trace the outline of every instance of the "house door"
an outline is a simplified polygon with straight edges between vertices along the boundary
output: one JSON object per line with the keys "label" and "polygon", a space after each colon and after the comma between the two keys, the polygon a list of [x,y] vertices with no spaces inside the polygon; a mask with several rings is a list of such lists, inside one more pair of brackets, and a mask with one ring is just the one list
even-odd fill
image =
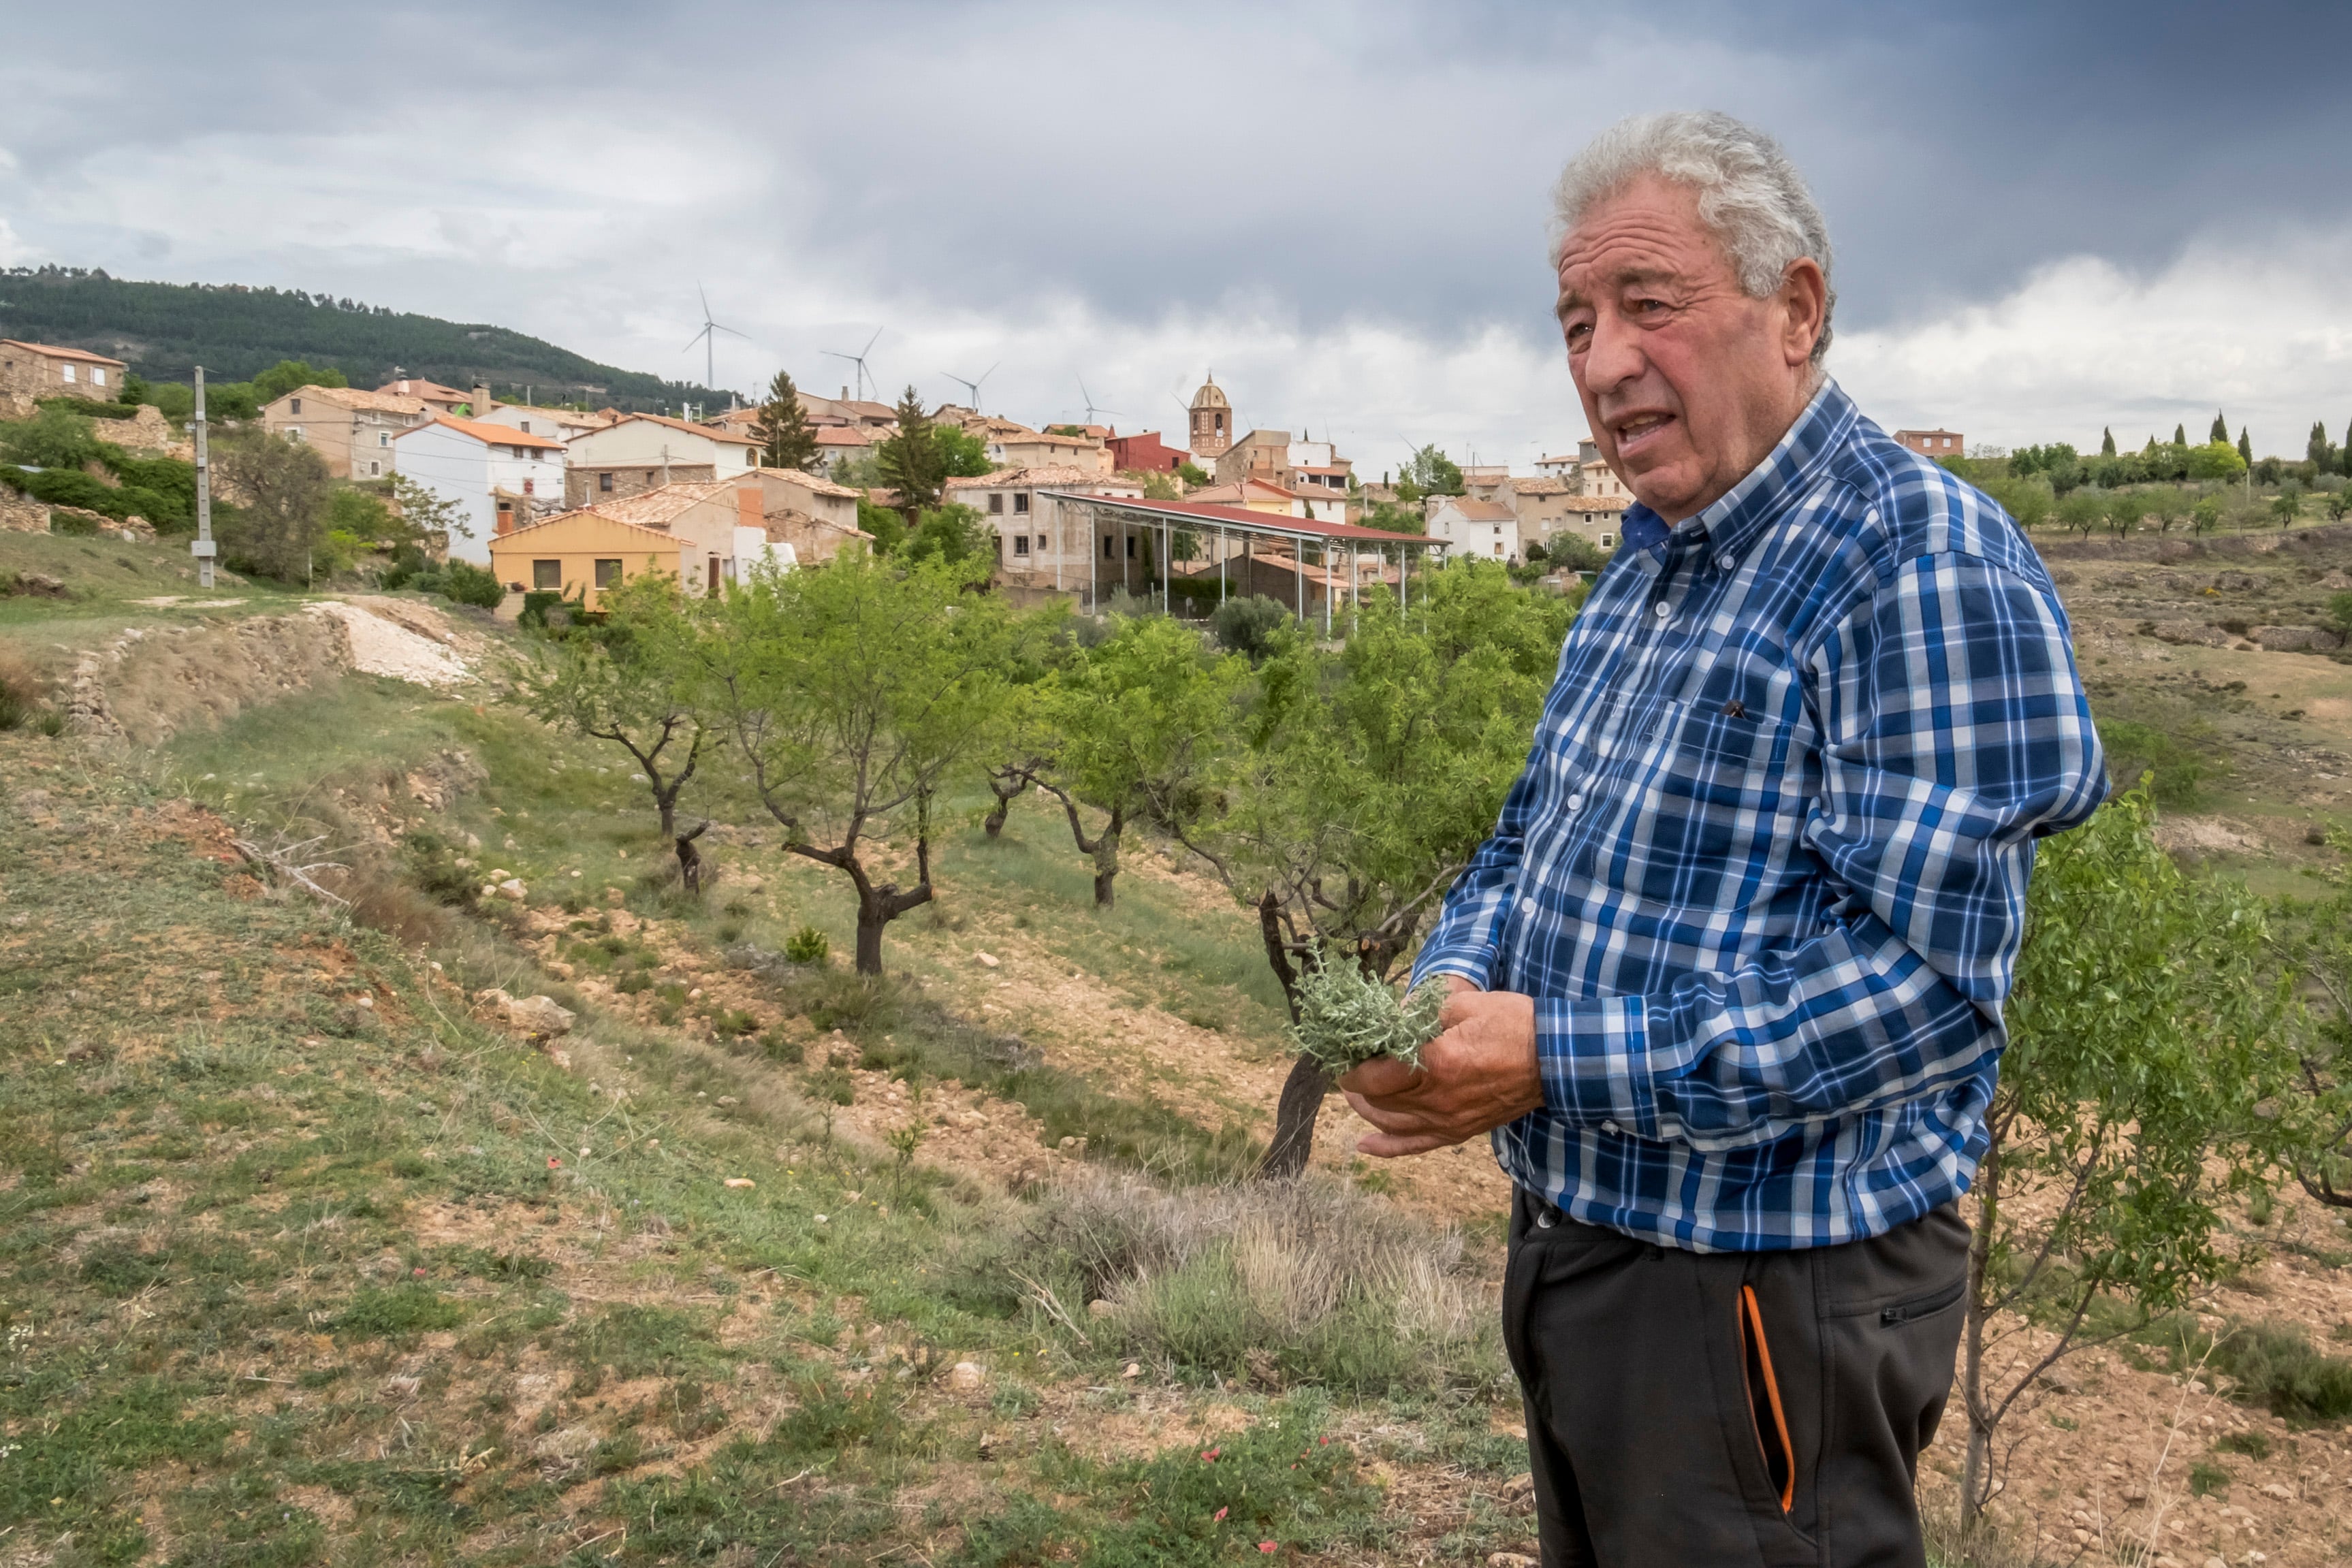
{"label": "house door", "polygon": [[707,594],[716,596],[719,591],[719,557],[714,553],[708,558]]}

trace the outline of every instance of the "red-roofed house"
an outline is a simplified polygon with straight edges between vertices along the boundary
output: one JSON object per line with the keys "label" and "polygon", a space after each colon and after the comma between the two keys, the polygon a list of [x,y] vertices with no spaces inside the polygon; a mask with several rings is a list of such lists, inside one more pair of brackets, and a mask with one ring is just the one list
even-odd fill
{"label": "red-roofed house", "polygon": [[565,502],[573,507],[599,504],[676,483],[730,480],[757,466],[757,444],[748,434],[658,415],[640,413],[624,416],[610,425],[572,437],[568,445]]}
{"label": "red-roofed house", "polygon": [[562,507],[566,448],[551,437],[499,425],[438,415],[393,436],[394,469],[459,508],[460,528],[446,545],[448,557],[488,566],[490,541]]}

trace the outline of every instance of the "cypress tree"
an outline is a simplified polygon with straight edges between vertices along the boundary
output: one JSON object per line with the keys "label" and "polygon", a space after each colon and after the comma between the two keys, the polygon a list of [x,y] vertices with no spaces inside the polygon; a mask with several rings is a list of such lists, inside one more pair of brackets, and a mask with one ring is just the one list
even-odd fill
{"label": "cypress tree", "polygon": [[2307,442],[2306,457],[2314,465],[2315,475],[2330,472],[2333,466],[2333,451],[2323,422],[2315,420]]}
{"label": "cypress tree", "polygon": [[2116,455],[2117,448],[2110,428],[2103,429],[2103,437],[2101,455],[2110,457]]}
{"label": "cypress tree", "polygon": [[2240,455],[2251,468],[2252,461],[2249,435],[2246,427],[2242,426],[2236,444]]}
{"label": "cypress tree", "polygon": [[2209,443],[2228,444],[2230,438],[2225,421],[2221,412],[2217,411],[2217,414],[2209,436]]}
{"label": "cypress tree", "polygon": [[2172,444],[2179,446],[2186,446],[2185,424],[2177,423],[2175,434],[2172,439]]}

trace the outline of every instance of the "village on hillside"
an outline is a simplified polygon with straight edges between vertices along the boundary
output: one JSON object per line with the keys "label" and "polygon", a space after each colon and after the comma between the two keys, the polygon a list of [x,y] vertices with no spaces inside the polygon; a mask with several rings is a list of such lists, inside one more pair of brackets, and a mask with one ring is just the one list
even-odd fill
{"label": "village on hillside", "polygon": [[[977,457],[946,477],[936,500],[977,513],[1001,587],[1019,600],[1066,595],[1091,614],[1118,592],[1176,608],[1257,594],[1321,622],[1378,582],[1395,588],[1421,562],[1450,557],[1494,560],[1528,574],[1592,568],[1613,549],[1629,495],[1588,438],[1518,474],[1503,465],[1458,465],[1432,449],[1422,476],[1363,476],[1329,439],[1244,424],[1229,392],[1210,375],[1192,396],[1181,443],[1097,423],[1034,425],[949,402],[921,414]],[[404,375],[373,390],[307,382],[258,404],[257,428],[316,453],[330,478],[365,487],[404,477],[447,506],[431,553],[490,569],[512,596],[553,591],[593,611],[600,592],[646,570],[667,573],[698,595],[768,568],[826,562],[848,540],[875,540],[860,519],[908,503],[877,471],[876,455],[898,434],[908,405],[793,390],[801,453],[780,452],[766,432],[778,413],[773,400],[699,419],[500,400],[486,383],[464,389]],[[130,366],[86,349],[0,340],[0,417],[28,418],[43,403],[121,404]],[[193,451],[186,434],[151,414],[124,431],[185,459]]]}

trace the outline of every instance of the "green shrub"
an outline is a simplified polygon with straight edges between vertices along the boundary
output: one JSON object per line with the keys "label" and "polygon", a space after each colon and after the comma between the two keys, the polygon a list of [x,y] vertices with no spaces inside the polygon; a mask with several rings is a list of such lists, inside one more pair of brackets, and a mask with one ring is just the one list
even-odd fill
{"label": "green shrub", "polygon": [[1276,601],[1261,594],[1229,600],[1219,606],[1210,618],[1212,630],[1221,644],[1229,651],[1243,653],[1256,664],[1270,653],[1292,612]]}
{"label": "green shrub", "polygon": [[460,560],[448,561],[444,574],[446,596],[456,602],[494,610],[505,598],[505,588],[490,570]]}
{"label": "green shrub", "polygon": [[564,596],[560,590],[531,590],[524,594],[523,606],[518,619],[518,626],[537,629],[548,626],[548,612],[564,603]]}
{"label": "green shrub", "polygon": [[2126,720],[2106,719],[2096,723],[2101,740],[2106,752],[2110,779],[2118,792],[2136,787],[2142,773],[2153,773],[2152,795],[2159,805],[2183,808],[2195,804],[2207,776],[2218,771],[2215,762],[2173,734],[2151,726]]}
{"label": "green shrub", "polygon": [[83,515],[53,512],[50,517],[50,532],[62,537],[94,538],[100,533],[100,525],[90,517]]}
{"label": "green shrub", "polygon": [[829,941],[824,933],[814,925],[804,924],[787,939],[783,950],[785,957],[793,963],[824,966],[829,959]]}

